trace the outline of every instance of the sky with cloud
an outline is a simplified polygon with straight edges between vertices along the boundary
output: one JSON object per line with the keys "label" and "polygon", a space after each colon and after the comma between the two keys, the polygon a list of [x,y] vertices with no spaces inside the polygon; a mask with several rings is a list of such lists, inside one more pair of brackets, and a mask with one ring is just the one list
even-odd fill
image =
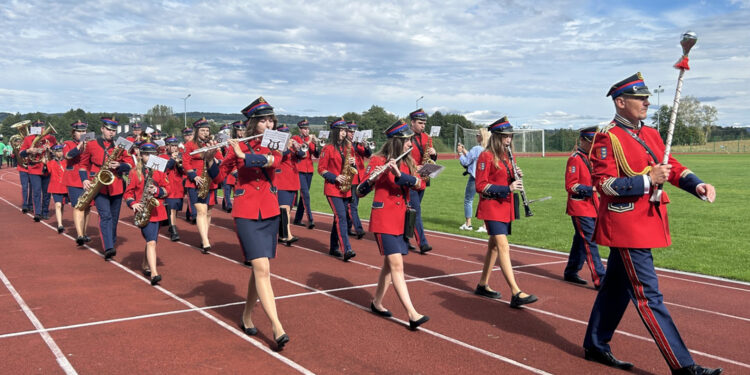
{"label": "sky with cloud", "polygon": [[686,73],[682,95],[691,95],[718,109],[720,125],[750,125],[747,96],[750,85],[750,0],[661,2],[652,0],[619,2],[581,1],[363,1],[137,1],[85,0],[67,1],[6,0],[0,10],[0,112],[63,112],[75,107],[94,112],[143,112],[160,103],[182,112],[186,94],[188,111],[235,113],[262,94],[281,113],[317,116],[366,111],[373,103],[403,117],[415,108],[417,102],[429,112],[460,113],[478,123],[489,123],[506,114],[514,125],[526,124],[536,128],[577,128],[612,119],[612,101],[604,96],[610,86],[640,70],[652,91],[660,85],[665,89],[658,99],[663,104],[672,102],[678,73],[672,66],[682,53],[678,42],[683,31],[694,30],[700,39],[690,55],[691,70]]}

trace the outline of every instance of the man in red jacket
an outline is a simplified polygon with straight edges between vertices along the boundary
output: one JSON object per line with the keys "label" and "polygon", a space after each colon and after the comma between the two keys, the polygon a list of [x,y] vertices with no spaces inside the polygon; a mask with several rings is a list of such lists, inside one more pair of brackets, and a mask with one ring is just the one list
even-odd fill
{"label": "man in red jacket", "polygon": [[642,121],[647,118],[649,92],[639,72],[613,85],[606,95],[612,97],[616,111],[615,119],[595,135],[591,155],[593,169],[594,185],[601,196],[595,235],[596,242],[611,248],[606,275],[593,306],[584,341],[585,359],[622,369],[630,369],[634,364],[618,360],[612,355],[609,343],[625,311],[629,299],[633,302],[642,320],[661,352],[673,374],[719,374],[723,370],[703,368],[695,364],[664,304],[653,262],[651,248],[669,246],[671,242],[666,207],[669,202],[665,191],[657,202],[650,202],[650,196],[662,184],[667,182],[712,203],[717,195],[713,186],[705,183],[670,155],[668,164],[660,164],[666,149],[657,131],[644,125]]}
{"label": "man in red jacket", "polygon": [[586,281],[578,275],[585,261],[587,263],[592,275],[594,287],[598,289],[605,274],[605,270],[601,261],[597,245],[593,238],[596,221],[598,202],[598,197],[593,188],[591,163],[588,156],[597,127],[593,126],[581,129],[578,149],[568,158],[565,176],[565,186],[568,196],[566,213],[571,217],[575,231],[567,265],[564,271],[564,280],[576,284],[587,285]]}
{"label": "man in red jacket", "polygon": [[[34,221],[37,222],[49,219],[49,209],[50,195],[47,191],[50,180],[50,175],[45,164],[49,159],[48,149],[58,143],[52,133],[40,138],[35,145],[31,145],[38,135],[32,134],[25,137],[20,149],[20,157],[28,158],[28,173],[30,185],[32,193],[32,199],[34,210]],[[38,120],[32,125],[32,129],[38,127],[40,132],[44,130],[45,126],[44,122]]]}

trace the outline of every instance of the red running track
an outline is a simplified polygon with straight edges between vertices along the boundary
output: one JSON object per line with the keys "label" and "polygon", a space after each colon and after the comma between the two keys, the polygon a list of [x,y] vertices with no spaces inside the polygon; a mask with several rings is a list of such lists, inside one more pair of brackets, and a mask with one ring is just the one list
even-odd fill
{"label": "red running track", "polygon": [[[85,248],[77,248],[73,236],[56,234],[54,218],[40,224],[19,212],[20,188],[16,171],[0,170],[0,219],[5,247],[0,253],[0,278],[3,282],[0,304],[5,317],[0,324],[0,360],[5,373],[221,373],[446,373],[608,373],[611,369],[583,360],[581,343],[596,291],[560,281],[567,254],[514,246],[511,255],[520,287],[539,296],[540,301],[521,310],[508,308],[509,291],[498,269],[493,274],[491,285],[504,294],[500,301],[477,297],[472,293],[480,274],[487,241],[431,232],[427,235],[435,250],[424,256],[413,253],[404,258],[410,293],[417,310],[432,317],[417,333],[406,329],[406,314],[391,288],[384,303],[395,314],[393,319],[382,319],[368,311],[382,261],[371,233],[353,244],[357,257],[346,263],[327,255],[331,217],[316,213],[316,229],[292,227],[300,241],[291,247],[279,246],[271,267],[278,311],[291,341],[283,352],[274,352],[270,324],[258,304],[253,317],[261,335],[250,338],[236,328],[242,311],[250,269],[242,265],[231,216],[216,209],[210,235],[214,252],[204,256],[196,246],[200,242],[196,228],[180,220],[181,242],[171,242],[163,235],[158,243],[159,270],[165,279],[154,289],[139,272],[144,242],[128,210],[124,210],[118,229],[118,253],[113,262],[102,262],[98,237]],[[725,369],[729,373],[750,373],[746,336],[750,333],[750,284],[689,274],[660,270],[661,287],[671,312],[697,363]],[[635,362],[637,375],[669,373],[666,365],[633,308],[629,307],[611,344],[617,357]],[[69,205],[64,215],[67,232],[73,232]],[[97,234],[97,217],[94,213],[87,233]]]}

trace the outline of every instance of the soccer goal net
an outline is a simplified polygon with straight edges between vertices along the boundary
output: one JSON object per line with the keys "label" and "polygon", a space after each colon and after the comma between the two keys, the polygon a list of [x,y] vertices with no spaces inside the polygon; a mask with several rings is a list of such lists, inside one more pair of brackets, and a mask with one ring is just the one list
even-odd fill
{"label": "soccer goal net", "polygon": [[[540,129],[518,129],[514,130],[513,147],[515,152],[519,154],[545,156],[544,130]],[[476,135],[480,133],[480,129],[465,128],[455,124],[454,137],[454,150],[460,142],[466,149],[470,149],[478,144]]]}

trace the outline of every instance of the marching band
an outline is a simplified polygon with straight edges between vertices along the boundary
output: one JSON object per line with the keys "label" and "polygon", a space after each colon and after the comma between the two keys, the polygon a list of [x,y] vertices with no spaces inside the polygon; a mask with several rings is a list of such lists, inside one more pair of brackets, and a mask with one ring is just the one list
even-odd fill
{"label": "marching band", "polygon": [[[270,130],[288,134],[291,128],[279,123],[272,106],[261,96],[241,111],[246,119],[227,126],[232,137],[221,142],[211,136],[211,123],[203,117],[183,131],[184,151],[177,136],[167,137],[160,148],[153,142],[165,135],[143,133],[141,124],[132,125],[133,135],[123,142],[114,140],[119,122],[113,117],[102,117],[101,136],[84,142],[88,124],[78,121],[72,124],[71,140],[57,145],[54,127],[41,121],[13,124],[20,134],[13,142],[22,189],[22,213],[33,212],[34,222],[48,219],[50,193],[54,201],[59,234],[63,232],[62,209],[67,200],[75,208],[73,218],[78,246],[90,241],[86,229],[92,205],[96,205],[104,260],[116,255],[117,228],[122,200],[133,211],[146,245],[141,268],[154,286],[163,279],[157,268],[156,244],[161,223],[168,225],[171,241],[180,241],[176,221],[187,194],[186,220],[196,222],[203,254],[210,252],[211,209],[217,202],[217,189],[223,185],[223,208],[231,214],[246,264],[252,268],[240,328],[246,335],[258,335],[251,312],[258,299],[271,323],[277,349],[282,349],[290,340],[278,317],[270,275],[270,260],[275,258],[277,242],[290,246],[296,241],[291,224],[315,228],[310,202],[314,158],[318,158],[317,172],[323,179],[323,192],[333,214],[328,253],[346,262],[356,256],[349,239],[366,235],[357,211],[359,198],[374,192],[369,225],[384,261],[370,308],[379,317],[393,316],[384,305],[384,296],[391,283],[409,317],[409,329],[414,330],[431,319],[413,307],[404,274],[404,259],[412,248],[408,240],[414,236],[420,255],[432,250],[425,236],[421,213],[423,195],[431,180],[423,166],[436,163],[437,153],[432,139],[424,130],[429,116],[421,108],[409,114],[409,123],[399,120],[385,130],[386,141],[377,152],[373,142],[353,142],[357,124],[338,117],[329,123],[329,143],[312,136],[307,119],[296,123],[300,134],[290,137],[283,152],[260,139]],[[609,126],[582,128],[578,146],[566,165],[565,185],[568,195],[567,214],[572,217],[575,235],[563,280],[578,284],[588,284],[577,274],[587,262],[597,295],[584,341],[586,359],[626,370],[634,365],[614,358],[608,344],[630,298],[636,304],[640,315],[653,316],[647,327],[674,373],[721,373],[695,365],[660,297],[649,248],[670,245],[665,193],[655,206],[648,194],[666,181],[708,201],[715,199],[715,190],[671,157],[668,164],[660,163],[653,151],[665,152],[659,134],[642,124],[650,93],[639,73],[613,85],[608,94],[614,101],[617,115]],[[516,308],[538,301],[537,296],[523,292],[515,280],[508,241],[513,221],[520,217],[518,192],[522,197],[527,217],[532,215],[524,194],[523,174],[513,156],[513,128],[506,116],[487,126],[491,136],[476,162],[475,191],[481,195],[475,217],[483,221],[489,237],[482,273],[474,294],[497,300],[502,294],[488,286],[491,272],[497,262],[511,291],[510,306]],[[606,272],[598,253],[597,242],[612,247]],[[148,167],[151,158],[165,158],[165,171]],[[139,145],[130,151],[129,142]],[[707,370],[689,372],[683,368]]]}

